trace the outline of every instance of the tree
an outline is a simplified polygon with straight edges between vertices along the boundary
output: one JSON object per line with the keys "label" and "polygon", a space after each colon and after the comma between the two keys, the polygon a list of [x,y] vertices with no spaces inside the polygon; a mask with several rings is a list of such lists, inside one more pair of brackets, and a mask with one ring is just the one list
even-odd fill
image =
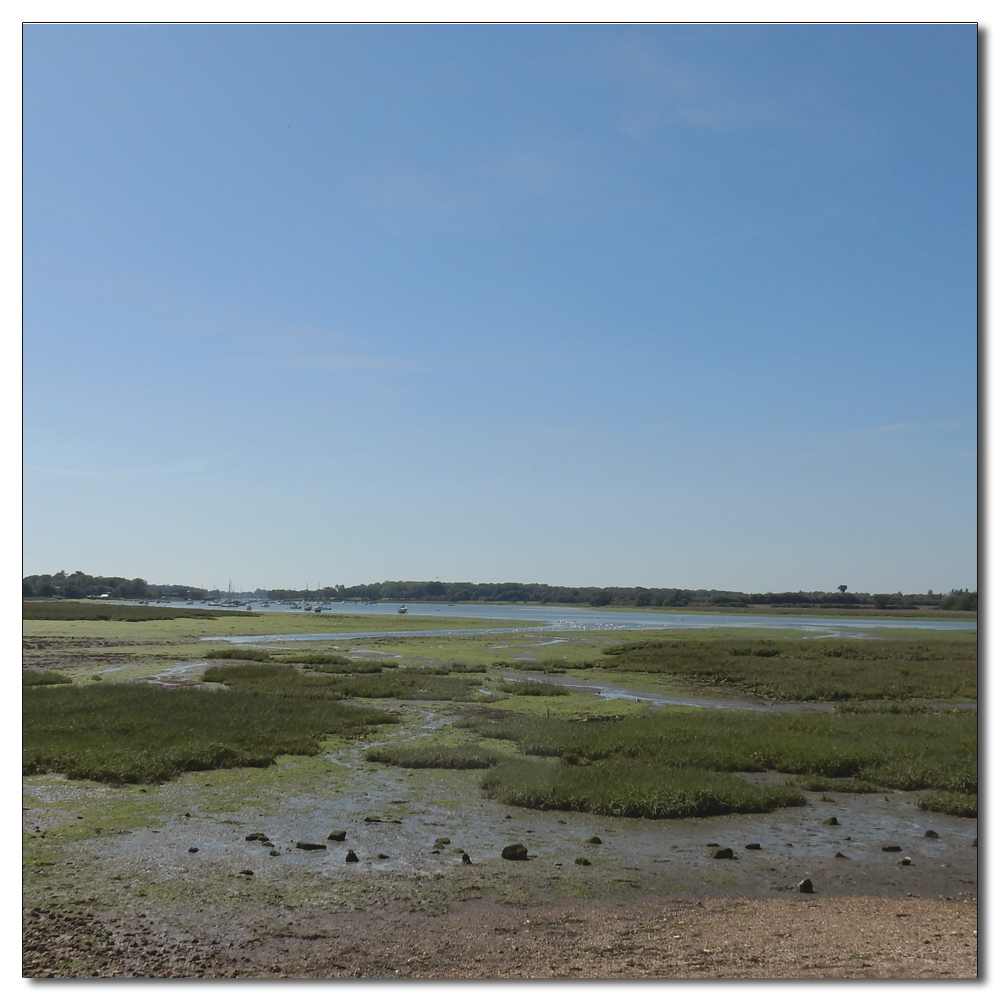
{"label": "tree", "polygon": [[842,594],[845,593],[847,589],[847,585],[841,585],[837,586],[837,590]]}

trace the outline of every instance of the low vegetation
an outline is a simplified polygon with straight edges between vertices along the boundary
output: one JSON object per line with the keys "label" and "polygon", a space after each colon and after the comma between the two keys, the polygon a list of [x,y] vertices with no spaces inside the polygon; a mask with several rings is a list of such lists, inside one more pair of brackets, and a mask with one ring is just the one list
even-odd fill
{"label": "low vegetation", "polygon": [[501,759],[500,755],[472,746],[452,746],[434,745],[414,746],[407,744],[400,744],[395,746],[387,746],[367,751],[366,760],[406,768],[480,769],[495,766]]}
{"label": "low vegetation", "polygon": [[918,801],[918,807],[923,810],[937,812],[967,818],[976,818],[978,814],[978,796],[957,792],[945,792],[935,791],[922,796]]}
{"label": "low vegetation", "polygon": [[492,688],[497,691],[519,696],[565,696],[570,693],[566,688],[561,686],[542,682],[525,681],[523,682],[509,682],[493,683]]}
{"label": "low vegetation", "polygon": [[80,620],[126,622],[138,622],[187,618],[198,619],[212,619],[224,616],[237,615],[245,617],[258,617],[257,613],[252,612],[168,606],[121,605],[67,601],[23,601],[23,620],[50,620],[65,621]]}
{"label": "low vegetation", "polygon": [[213,649],[203,654],[204,658],[209,659],[221,659],[259,661],[269,661],[271,658],[267,652],[259,650],[243,648],[227,648],[223,649]]}
{"label": "low vegetation", "polygon": [[468,700],[482,680],[462,674],[454,676],[431,669],[411,668],[367,675],[332,674],[318,671],[303,672],[290,665],[249,664],[214,666],[207,669],[203,676],[204,681],[221,683],[251,693],[266,693],[274,697],[282,693],[288,696],[328,699],[361,698],[387,698],[409,700]]}
{"label": "low vegetation", "polygon": [[606,723],[601,723],[510,714],[500,719],[469,718],[455,724],[484,736],[514,741],[525,755],[558,757],[572,765],[614,760],[674,768],[692,768],[716,772],[751,772],[769,770],[827,778],[852,778],[878,786],[905,789],[931,789],[972,794],[977,792],[977,719],[973,713],[945,713],[910,716],[876,715],[839,715],[832,713],[776,713],[663,709]]}
{"label": "low vegetation", "polygon": [[68,684],[72,683],[72,679],[68,676],[57,671],[37,669],[27,669],[22,671],[22,686],[39,686],[59,684]]}
{"label": "low vegetation", "polygon": [[787,806],[805,805],[807,799],[799,792],[786,786],[759,786],[732,775],[691,768],[665,768],[654,764],[609,760],[585,767],[526,760],[504,762],[484,775],[481,785],[487,795],[507,804],[539,809],[571,810],[616,816],[660,819],[718,815],[730,813],[760,813]]}
{"label": "low vegetation", "polygon": [[649,641],[630,642],[607,650],[608,667],[621,672],[665,673],[706,684],[726,685],[766,698],[796,701],[943,699],[977,699],[977,650],[975,642],[935,638],[932,642],[880,639],[821,641],[813,639],[764,640],[737,644],[730,639]]}
{"label": "low vegetation", "polygon": [[[237,767],[267,767],[281,754],[317,754],[323,736],[357,737],[374,725],[398,721],[396,716],[380,710],[342,705],[330,700],[270,693],[264,690],[167,689],[135,682],[88,686],[28,687],[23,693],[23,769],[25,774],[53,772],[75,779],[89,779],[114,784],[161,782],[185,772]],[[255,664],[241,669],[262,669]]]}

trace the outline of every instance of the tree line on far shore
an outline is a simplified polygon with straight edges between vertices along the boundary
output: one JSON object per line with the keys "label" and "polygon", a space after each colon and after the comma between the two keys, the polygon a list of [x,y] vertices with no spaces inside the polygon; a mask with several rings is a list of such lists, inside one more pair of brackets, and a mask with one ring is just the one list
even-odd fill
{"label": "tree line on far shore", "polygon": [[[945,610],[978,611],[978,592],[954,589],[950,593],[896,594],[849,593],[845,584],[829,592],[748,593],[718,590],[630,587],[561,587],[544,584],[419,581],[387,581],[351,586],[338,585],[314,590],[277,589],[253,592],[256,599],[291,600],[425,602],[455,604],[472,602],[495,603],[533,603],[595,607],[740,608],[753,606],[850,609],[855,608],[896,609],[935,608]],[[155,585],[138,578],[91,576],[80,571],[69,574],[64,572],[23,577],[23,597],[83,599],[90,597],[136,600],[163,599],[201,600],[224,598],[227,592],[180,585]]]}

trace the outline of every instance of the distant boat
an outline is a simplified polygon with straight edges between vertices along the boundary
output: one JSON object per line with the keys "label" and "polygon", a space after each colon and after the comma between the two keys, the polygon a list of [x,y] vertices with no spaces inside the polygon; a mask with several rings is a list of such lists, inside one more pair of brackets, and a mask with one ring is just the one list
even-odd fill
{"label": "distant boat", "polygon": [[408,609],[405,605],[401,605],[398,610],[397,613],[401,614],[405,614],[408,613]]}
{"label": "distant boat", "polygon": [[307,611],[311,611],[313,607],[309,604],[307,603],[303,605],[303,610]]}

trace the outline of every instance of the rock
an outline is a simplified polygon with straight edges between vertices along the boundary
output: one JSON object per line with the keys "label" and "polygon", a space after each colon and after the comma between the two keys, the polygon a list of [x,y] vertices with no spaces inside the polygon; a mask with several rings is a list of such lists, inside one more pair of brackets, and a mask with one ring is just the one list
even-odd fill
{"label": "rock", "polygon": [[270,848],[274,848],[274,844],[269,840],[267,840],[262,842],[262,846]]}
{"label": "rock", "polygon": [[823,825],[837,826],[840,825],[838,819],[835,817],[831,817],[823,821]]}
{"label": "rock", "polygon": [[735,855],[731,848],[717,848],[711,852],[711,857],[718,860],[725,859],[734,859]]}
{"label": "rock", "polygon": [[509,820],[513,818],[511,814],[507,814],[504,818]]}
{"label": "rock", "polygon": [[596,844],[602,844],[603,842],[600,837],[596,835],[588,838],[587,843]]}
{"label": "rock", "polygon": [[750,850],[762,850],[760,843],[756,842],[745,844],[745,849]]}
{"label": "rock", "polygon": [[574,862],[577,865],[586,866],[590,866],[592,863],[587,858],[583,857],[577,857]]}
{"label": "rock", "polygon": [[833,856],[836,858],[845,859],[849,859],[847,856],[840,852],[838,852]]}
{"label": "rock", "polygon": [[888,845],[881,848],[883,852],[899,852],[902,850],[900,846],[896,845]]}
{"label": "rock", "polygon": [[393,819],[388,821],[389,823],[396,824],[402,824],[402,820],[398,819]]}
{"label": "rock", "polygon": [[196,853],[200,850],[199,849],[198,847],[192,847],[188,848],[188,853]]}
{"label": "rock", "polygon": [[245,837],[245,841],[249,842],[258,841],[263,841],[268,839],[266,835],[259,832],[255,832]]}
{"label": "rock", "polygon": [[912,865],[912,860],[908,856],[901,859],[897,864],[904,866],[908,866]]}
{"label": "rock", "polygon": [[468,853],[462,853],[461,863],[464,865],[472,865],[472,860]]}
{"label": "rock", "polygon": [[805,878],[799,882],[796,887],[799,892],[810,894],[815,892],[811,879]]}
{"label": "rock", "polygon": [[435,855],[440,855],[440,850],[434,849],[430,851],[430,854]]}
{"label": "rock", "polygon": [[345,859],[345,863],[353,863],[358,862],[359,859],[353,850],[349,850],[347,854]]}
{"label": "rock", "polygon": [[451,842],[450,838],[446,837],[435,838],[435,845],[449,845]]}
{"label": "rock", "polygon": [[269,855],[274,857],[279,856],[280,856],[280,851],[275,849],[269,851]]}
{"label": "rock", "polygon": [[327,840],[332,841],[345,841],[348,832],[344,830],[334,830],[328,835]]}
{"label": "rock", "polygon": [[939,839],[939,834],[932,830],[926,830],[923,837],[935,839]]}
{"label": "rock", "polygon": [[[191,813],[187,812],[183,815],[187,818],[191,818]],[[78,815],[77,819],[82,819],[83,817]]]}
{"label": "rock", "polygon": [[383,821],[381,818],[368,816],[364,818],[364,822],[369,823],[382,823]]}
{"label": "rock", "polygon": [[244,869],[239,872],[240,875],[249,876],[253,876],[254,872],[248,869]]}
{"label": "rock", "polygon": [[509,845],[503,848],[501,854],[502,858],[508,860],[522,861],[527,860],[528,853],[526,848],[521,842],[513,845]]}
{"label": "rock", "polygon": [[705,845],[711,848],[720,847],[719,843],[715,842],[710,842]]}
{"label": "rock", "polygon": [[556,821],[559,824],[563,824],[564,826],[568,822],[564,819],[560,819]]}
{"label": "rock", "polygon": [[297,841],[295,844],[296,848],[309,851],[316,850],[326,850],[326,846],[322,844],[318,844],[309,842]]}
{"label": "rock", "polygon": [[388,855],[384,853],[379,853],[377,856],[378,859],[383,860],[389,859],[389,855]]}

